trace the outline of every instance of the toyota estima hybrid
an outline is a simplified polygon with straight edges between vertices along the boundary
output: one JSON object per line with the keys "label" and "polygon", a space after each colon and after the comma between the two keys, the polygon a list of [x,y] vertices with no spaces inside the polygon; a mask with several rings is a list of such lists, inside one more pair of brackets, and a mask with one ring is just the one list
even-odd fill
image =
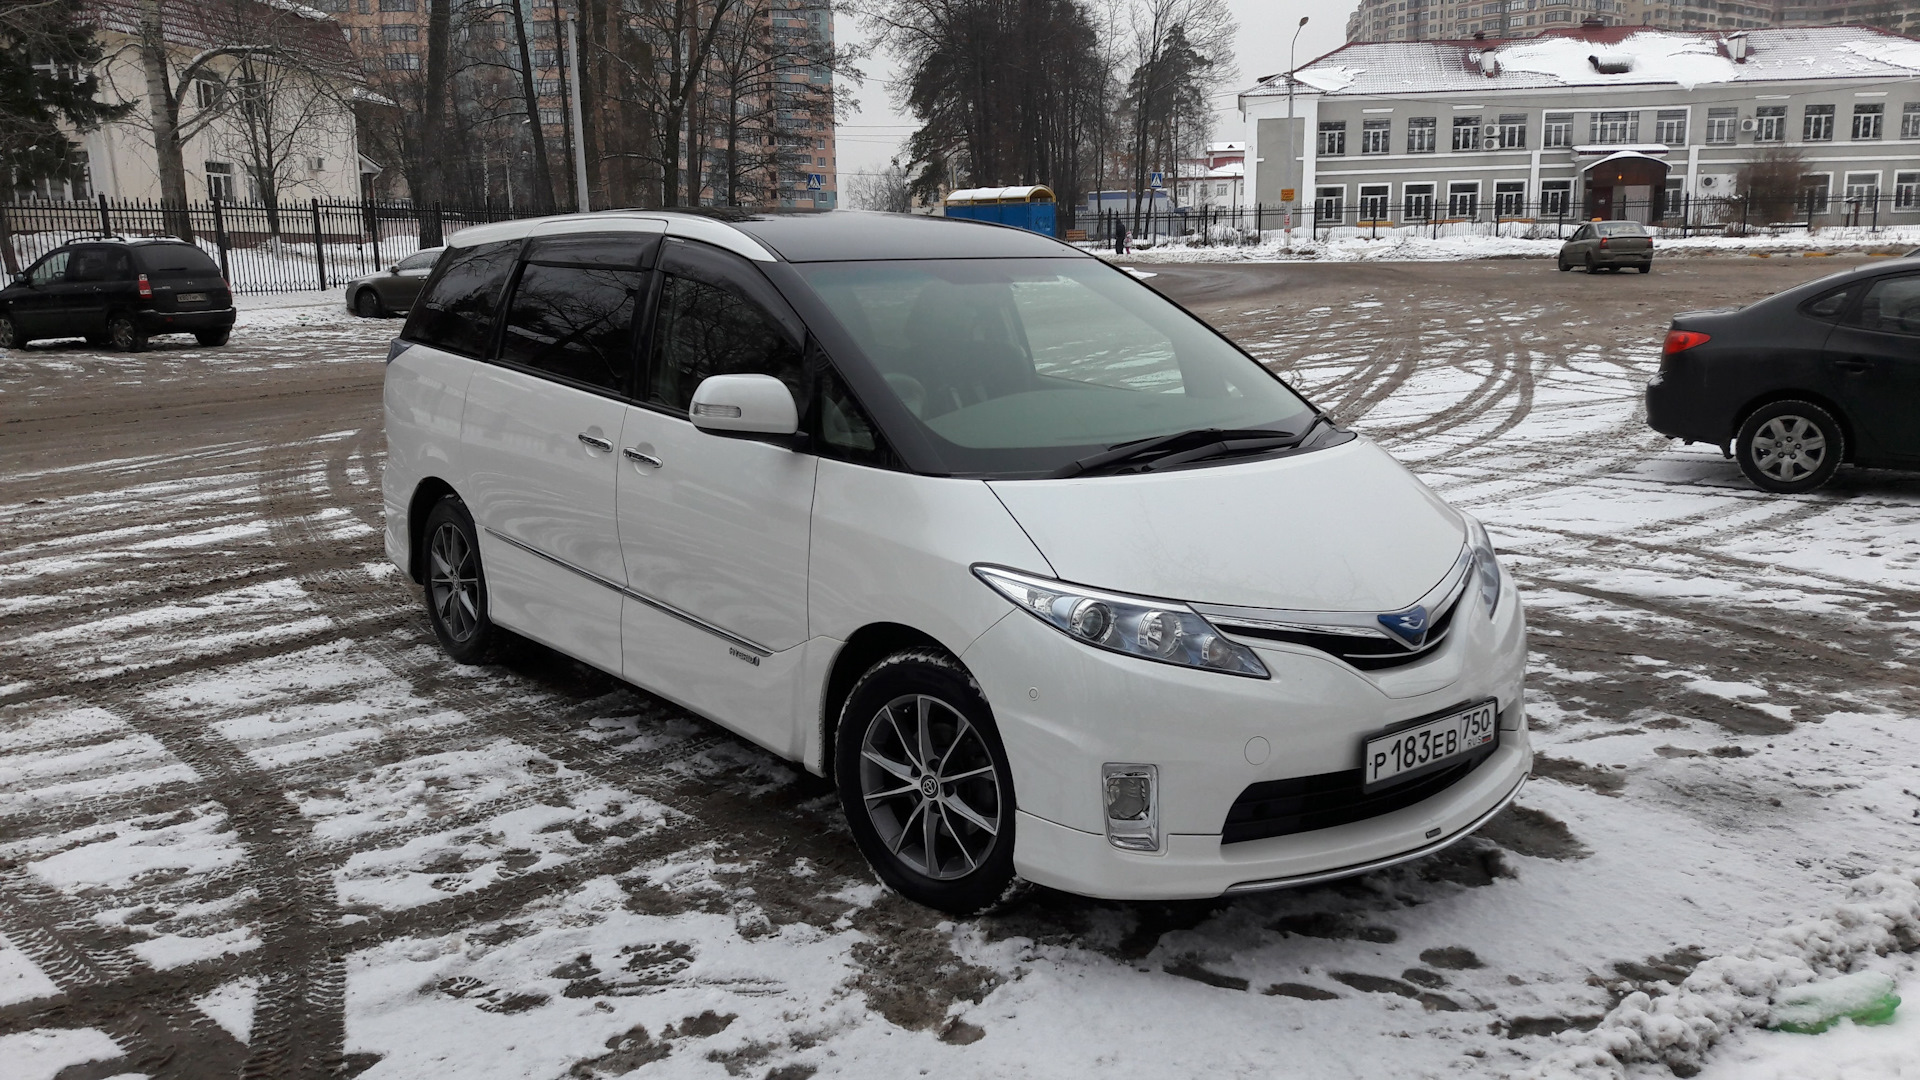
{"label": "toyota estima hybrid", "polygon": [[392,559],[421,584],[436,637],[456,661],[483,662],[510,634],[528,637],[671,700],[836,783],[854,837],[882,880],[912,899],[956,913],[994,903],[1015,876],[1081,894],[1120,899],[1208,897],[1337,878],[1419,857],[1466,836],[1514,798],[1532,762],[1523,708],[1524,625],[1520,602],[1478,522],[1449,507],[1372,442],[1343,429],[1209,327],[1120,270],[1044,236],[990,225],[920,217],[838,213],[720,219],[660,213],[614,212],[472,227],[453,237],[393,349],[386,379],[386,542]]}

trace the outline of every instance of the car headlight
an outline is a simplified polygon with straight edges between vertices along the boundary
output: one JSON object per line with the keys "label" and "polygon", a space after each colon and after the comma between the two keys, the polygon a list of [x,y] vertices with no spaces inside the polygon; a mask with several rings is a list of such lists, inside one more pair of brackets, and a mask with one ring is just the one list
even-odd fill
{"label": "car headlight", "polygon": [[1483,525],[1473,517],[1464,515],[1468,530],[1468,543],[1473,559],[1473,577],[1490,618],[1495,610],[1500,595],[1501,583],[1501,572],[1492,543]]}
{"label": "car headlight", "polygon": [[1088,645],[1149,660],[1259,678],[1271,677],[1252,650],[1222,635],[1210,622],[1184,604],[1095,590],[996,567],[977,566],[972,569],[977,576],[1020,608],[1065,634]]}

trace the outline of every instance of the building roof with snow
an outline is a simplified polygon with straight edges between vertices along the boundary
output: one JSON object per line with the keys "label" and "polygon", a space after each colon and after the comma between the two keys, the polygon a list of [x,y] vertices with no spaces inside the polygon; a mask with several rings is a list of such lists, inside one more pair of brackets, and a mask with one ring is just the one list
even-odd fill
{"label": "building roof with snow", "polygon": [[[1898,79],[1920,77],[1920,40],[1868,27],[1829,27],[1757,29],[1735,33],[1660,31],[1627,26],[1553,31],[1534,38],[1500,41],[1351,42],[1297,70],[1294,92],[1351,97],[1575,87],[1611,88],[1803,81],[1841,79]],[[1279,74],[1242,93],[1243,100],[1287,95],[1287,78]]]}

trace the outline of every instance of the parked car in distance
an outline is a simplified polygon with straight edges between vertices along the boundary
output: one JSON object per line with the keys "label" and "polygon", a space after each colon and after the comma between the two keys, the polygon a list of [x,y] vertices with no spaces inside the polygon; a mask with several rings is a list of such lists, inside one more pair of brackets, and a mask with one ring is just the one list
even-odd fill
{"label": "parked car in distance", "polygon": [[1614,273],[1624,267],[1634,267],[1642,273],[1650,273],[1653,254],[1653,239],[1642,224],[1631,221],[1594,221],[1582,225],[1564,242],[1558,257],[1558,269],[1564,272],[1583,265],[1589,273],[1604,269]]}
{"label": "parked car in distance", "polygon": [[1449,507],[1372,441],[1341,429],[1253,358],[1132,276],[1051,237],[982,222],[888,214],[743,215],[729,223],[696,214],[627,211],[472,226],[454,238],[392,348],[386,379],[385,541],[390,558],[424,589],[427,619],[449,656],[477,664],[519,634],[648,689],[834,781],[857,845],[886,884],[920,903],[961,913],[998,901],[1014,876],[1076,893],[1125,899],[1210,897],[1336,879],[1411,860],[1468,836],[1515,797],[1532,764],[1523,697],[1525,631],[1520,602],[1480,523]]}
{"label": "parked car in distance", "polygon": [[221,346],[228,341],[236,316],[229,287],[215,262],[194,244],[171,238],[129,238],[101,236],[72,240],[39,259],[0,291],[0,348],[18,348],[33,340],[80,337],[94,345],[134,352],[145,348],[153,335],[190,332],[204,346]]}
{"label": "parked car in distance", "polygon": [[1674,317],[1664,345],[1660,369],[1646,389],[1648,421],[1652,429],[1673,438],[1719,445],[1758,488],[1781,493],[1808,492],[1828,482],[1843,462],[1868,467],[1920,468],[1920,268],[1905,259],[1878,262],[1801,285],[1740,309],[1680,313]]}
{"label": "parked car in distance", "polygon": [[345,285],[344,294],[349,311],[361,317],[378,318],[407,311],[412,307],[444,247],[425,248],[403,259],[386,269],[351,280]]}

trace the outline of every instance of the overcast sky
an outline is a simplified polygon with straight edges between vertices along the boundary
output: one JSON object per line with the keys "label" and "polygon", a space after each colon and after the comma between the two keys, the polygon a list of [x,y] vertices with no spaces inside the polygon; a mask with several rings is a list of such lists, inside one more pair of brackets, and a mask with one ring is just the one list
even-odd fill
{"label": "overcast sky", "polygon": [[[1341,45],[1352,0],[1333,5],[1305,0],[1226,0],[1239,25],[1236,52],[1237,77],[1221,87],[1216,115],[1215,138],[1222,141],[1243,138],[1242,125],[1235,105],[1235,92],[1251,84],[1258,77],[1286,70],[1289,39],[1301,15],[1312,18],[1300,35],[1296,61],[1301,64]],[[909,117],[895,111],[890,83],[898,74],[890,57],[878,54],[864,64],[868,79],[857,88],[841,84],[840,92],[855,99],[860,107],[838,127],[837,165],[841,177],[882,167],[901,151],[914,126]],[[842,16],[836,23],[836,35],[841,43],[866,43],[856,23]]]}

